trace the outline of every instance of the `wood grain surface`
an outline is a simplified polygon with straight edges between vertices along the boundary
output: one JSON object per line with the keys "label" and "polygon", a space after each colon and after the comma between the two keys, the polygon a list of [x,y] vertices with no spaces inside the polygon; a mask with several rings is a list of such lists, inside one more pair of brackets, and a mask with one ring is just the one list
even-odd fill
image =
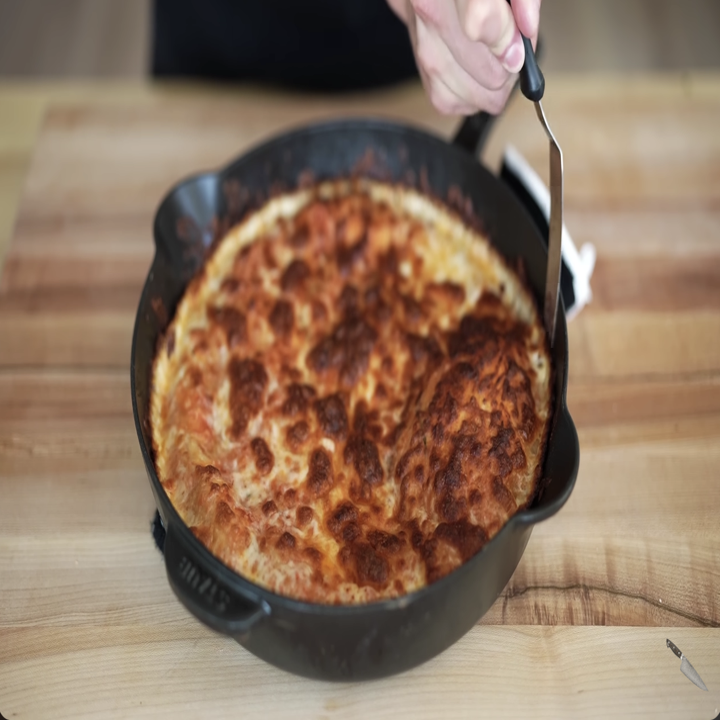
{"label": "wood grain surface", "polygon": [[[302,680],[277,671],[199,624],[174,600],[148,530],[154,507],[132,422],[128,364],[134,314],[152,254],[151,218],[161,197],[179,178],[198,170],[217,167],[269,134],[312,119],[351,114],[375,114],[403,118],[449,136],[456,122],[434,115],[418,88],[333,100],[275,95],[255,91],[160,87],[113,93],[104,87],[47,91],[0,87],[0,110],[8,97],[30,126],[43,114],[0,283],[0,711],[6,718],[169,717],[184,712],[200,717],[476,717],[547,718],[664,717],[715,718],[720,702],[720,76],[667,77],[637,80],[548,78],[546,112],[566,155],[567,223],[578,245],[591,240],[598,252],[593,301],[570,325],[570,375],[568,402],[580,434],[581,468],[575,491],[561,513],[535,528],[525,555],[504,593],[472,632],[440,657],[402,676],[366,685],[330,685]],[[544,175],[548,148],[531,107],[518,98],[498,125],[484,157],[492,168],[509,141]],[[668,636],[684,651],[711,690],[703,694],[679,673],[679,662],[664,646]]]}

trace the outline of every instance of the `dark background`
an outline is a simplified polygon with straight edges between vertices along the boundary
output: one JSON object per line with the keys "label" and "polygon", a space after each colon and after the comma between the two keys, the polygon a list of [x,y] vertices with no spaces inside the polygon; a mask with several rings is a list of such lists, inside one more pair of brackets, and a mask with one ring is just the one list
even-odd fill
{"label": "dark background", "polygon": [[[543,0],[541,30],[546,41],[544,67],[548,71],[589,72],[686,70],[720,68],[720,0]],[[0,0],[0,76],[79,77],[117,76],[128,78],[140,78],[147,75],[151,65],[151,0]],[[249,0],[235,0],[239,5]]]}

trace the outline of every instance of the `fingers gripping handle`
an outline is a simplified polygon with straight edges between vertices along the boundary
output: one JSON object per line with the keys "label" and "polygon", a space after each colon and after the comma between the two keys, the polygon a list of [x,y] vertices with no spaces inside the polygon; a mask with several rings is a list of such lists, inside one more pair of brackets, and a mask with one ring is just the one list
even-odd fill
{"label": "fingers gripping handle", "polygon": [[[526,98],[534,102],[540,101],[544,95],[545,83],[544,77],[537,63],[536,55],[533,49],[531,41],[523,35],[521,35],[523,42],[525,54],[525,61],[523,66],[520,71],[520,87],[523,94]],[[507,0],[509,4],[512,5],[511,0]]]}
{"label": "fingers gripping handle", "polygon": [[[465,150],[476,157],[483,147],[490,133],[496,117],[486,112],[481,112],[465,118],[453,139],[453,144]],[[532,44],[528,38],[522,36],[525,50],[525,62],[520,72],[519,82],[514,85],[511,96],[519,85],[524,96],[534,102],[540,101],[544,94],[545,82],[544,77],[537,63],[537,58],[542,55],[541,40],[538,38],[537,49],[533,51]]]}

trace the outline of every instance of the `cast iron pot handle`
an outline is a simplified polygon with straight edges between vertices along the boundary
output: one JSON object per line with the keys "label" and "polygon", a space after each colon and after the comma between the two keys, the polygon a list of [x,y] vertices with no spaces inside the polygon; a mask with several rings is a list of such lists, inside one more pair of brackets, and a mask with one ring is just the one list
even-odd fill
{"label": "cast iron pot handle", "polygon": [[453,139],[452,144],[464,149],[474,157],[477,157],[485,143],[496,117],[484,111],[465,118]]}
{"label": "cast iron pot handle", "polygon": [[168,578],[173,591],[189,611],[208,626],[217,631],[234,636],[247,634],[255,624],[270,614],[270,606],[260,599],[239,595],[224,584],[205,569],[196,554],[182,536],[173,523],[169,523],[166,532],[164,553]]}

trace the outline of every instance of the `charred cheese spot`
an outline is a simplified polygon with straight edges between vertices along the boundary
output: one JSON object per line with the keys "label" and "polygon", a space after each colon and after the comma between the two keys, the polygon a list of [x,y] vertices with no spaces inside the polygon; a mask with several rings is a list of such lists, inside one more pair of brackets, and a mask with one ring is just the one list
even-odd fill
{"label": "charred cheese spot", "polygon": [[326,436],[340,439],[346,439],[348,428],[348,419],[344,404],[339,394],[332,395],[315,401],[314,406],[319,424],[323,432]]}
{"label": "charred cheese spot", "polygon": [[325,304],[321,301],[316,299],[311,302],[312,320],[316,322],[320,322],[326,319],[328,314]]}
{"label": "charred cheese spot", "polygon": [[230,398],[229,403],[232,422],[231,433],[236,436],[244,432],[251,418],[259,412],[262,406],[263,393],[268,381],[268,376],[262,364],[255,360],[232,358],[229,364],[228,371],[230,382]]}
{"label": "charred cheese spot", "polygon": [[306,547],[303,551],[304,556],[310,559],[310,561],[317,564],[322,560],[322,553],[314,547]]}
{"label": "charred cheese spot", "polygon": [[308,506],[302,506],[297,509],[296,513],[296,517],[297,521],[299,527],[303,527],[307,525],[312,519],[314,515],[313,509]]}
{"label": "charred cheese spot", "polygon": [[280,537],[276,543],[276,547],[282,549],[294,549],[296,545],[296,539],[292,534],[288,532],[284,532]]}
{"label": "charred cheese spot", "polygon": [[294,383],[288,387],[286,399],[282,406],[282,410],[283,414],[293,417],[306,411],[310,400],[315,397],[316,392],[312,386],[304,384]]}
{"label": "charred cheese spot", "polygon": [[272,513],[277,512],[277,507],[274,501],[270,500],[263,504],[262,509],[263,514],[268,515]]}
{"label": "charred cheese spot", "polygon": [[465,520],[439,524],[434,533],[434,538],[443,540],[454,546],[459,552],[463,560],[467,560],[478,552],[483,546],[487,542],[488,538],[483,528],[469,523]]}
{"label": "charred cheese spot", "polygon": [[205,466],[196,466],[196,472],[198,476],[201,480],[211,480],[220,478],[221,474],[219,470],[215,466],[211,465],[207,465]]}
{"label": "charred cheese spot", "polygon": [[352,315],[342,319],[330,334],[323,338],[310,352],[307,359],[308,367],[319,374],[325,373],[330,370],[338,369],[341,386],[353,387],[367,369],[370,354],[377,336],[375,329],[362,318],[356,315]]}
{"label": "charred cheese spot", "polygon": [[291,292],[299,289],[310,275],[310,271],[307,264],[303,261],[297,259],[290,262],[282,275],[280,284],[282,291]]}
{"label": "charred cheese spot", "polygon": [[231,229],[186,291],[158,349],[153,369],[150,422],[157,473],[174,506],[199,540],[226,565],[257,584],[301,600],[322,603],[364,603],[409,593],[448,574],[484,547],[513,514],[533,501],[542,465],[550,413],[552,369],[542,324],[524,280],[479,236],[441,206],[411,190],[361,180],[323,184],[278,197]]}
{"label": "charred cheese spot", "polygon": [[291,333],[294,322],[294,314],[292,305],[288,302],[284,300],[278,300],[275,304],[269,316],[269,323],[277,337],[285,337]]}
{"label": "charred cheese spot", "polygon": [[310,457],[309,469],[307,479],[307,485],[312,495],[319,496],[326,494],[332,486],[334,480],[331,460],[327,453],[322,449],[317,448],[313,451]]}
{"label": "charred cheese spot", "polygon": [[255,461],[255,466],[260,474],[265,475],[271,471],[274,465],[274,457],[267,444],[262,438],[254,438],[251,442],[251,449],[253,453]]}
{"label": "charred cheese spot", "polygon": [[309,428],[308,423],[304,421],[301,421],[289,427],[286,434],[286,437],[288,444],[293,451],[297,451],[305,442],[308,438],[309,434]]}
{"label": "charred cheese spot", "polygon": [[374,585],[379,586],[384,584],[388,581],[389,567],[388,561],[370,545],[365,543],[357,543],[350,546],[348,555],[354,564],[356,576],[358,585]]}
{"label": "charred cheese spot", "polygon": [[224,292],[228,294],[232,294],[238,291],[240,287],[240,282],[236,278],[232,277],[228,277],[221,282],[220,289]]}
{"label": "charred cheese spot", "polygon": [[212,307],[208,308],[208,316],[211,322],[216,324],[224,330],[226,336],[227,344],[232,348],[246,340],[246,318],[244,314],[235,308],[230,306],[216,308]]}
{"label": "charred cheese spot", "polygon": [[344,502],[335,509],[328,521],[328,529],[336,536],[345,523],[357,520],[358,516],[357,508],[349,502]]}
{"label": "charred cheese spot", "polygon": [[380,530],[372,530],[368,535],[368,540],[370,544],[374,549],[386,552],[390,554],[394,554],[400,550],[403,544],[402,540],[396,536]]}
{"label": "charred cheese spot", "polygon": [[383,470],[380,460],[377,446],[370,440],[359,435],[351,435],[345,447],[344,454],[344,459],[347,464],[351,464],[354,468],[361,482],[368,485],[376,485],[382,481],[383,477]]}

